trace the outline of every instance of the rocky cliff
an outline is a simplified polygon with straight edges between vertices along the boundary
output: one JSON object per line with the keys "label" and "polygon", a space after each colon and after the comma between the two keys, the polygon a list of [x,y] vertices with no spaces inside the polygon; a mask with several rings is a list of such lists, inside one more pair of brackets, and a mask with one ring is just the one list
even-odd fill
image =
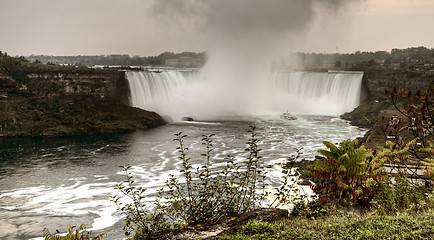
{"label": "rocky cliff", "polygon": [[79,69],[34,70],[25,68],[11,72],[0,68],[0,136],[49,136],[87,134],[111,132],[122,132],[155,127],[166,123],[158,114],[129,106],[129,88],[124,72],[111,70]]}
{"label": "rocky cliff", "polygon": [[352,112],[341,115],[342,118],[351,121],[352,124],[361,127],[370,128],[376,121],[379,113],[384,110],[394,110],[395,108],[391,102],[387,99],[387,95],[385,94],[385,90],[388,89],[392,90],[394,87],[398,90],[404,88],[408,91],[410,90],[415,93],[419,90],[423,90],[433,86],[434,76],[434,72],[432,71],[395,70],[369,70],[364,73],[362,84],[365,98],[361,105],[356,108]]}
{"label": "rocky cliff", "polygon": [[49,98],[68,95],[81,94],[90,95],[99,98],[118,98],[127,103],[129,92],[128,84],[125,78],[125,73],[121,71],[105,70],[93,70],[86,72],[76,72],[74,71],[67,73],[55,71],[47,73],[34,73],[26,74],[25,79],[18,80],[4,73],[0,73],[0,94],[3,99],[12,97],[28,97]]}
{"label": "rocky cliff", "polygon": [[432,85],[434,78],[434,71],[423,71],[401,70],[370,70],[365,72],[364,73],[363,80],[363,84],[364,90],[368,100],[385,100],[388,98],[384,93],[385,89],[393,89],[394,87],[397,89],[406,88],[415,92],[418,90],[423,90]]}

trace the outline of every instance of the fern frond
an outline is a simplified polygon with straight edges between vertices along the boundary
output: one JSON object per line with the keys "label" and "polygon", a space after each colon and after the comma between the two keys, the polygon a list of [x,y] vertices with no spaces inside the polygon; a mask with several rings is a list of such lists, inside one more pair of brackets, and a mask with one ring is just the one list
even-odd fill
{"label": "fern frond", "polygon": [[334,145],[334,144],[327,141],[323,141],[323,144],[329,149],[331,153],[337,153],[339,152],[339,148]]}

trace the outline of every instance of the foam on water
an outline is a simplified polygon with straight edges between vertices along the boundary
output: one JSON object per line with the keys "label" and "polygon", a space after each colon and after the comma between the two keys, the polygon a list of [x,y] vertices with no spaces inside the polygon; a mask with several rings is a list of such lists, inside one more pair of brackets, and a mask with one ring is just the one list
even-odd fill
{"label": "foam on water", "polygon": [[[124,172],[117,166],[131,164],[130,172],[135,177],[136,183],[145,188],[148,195],[145,201],[151,201],[157,192],[172,175],[178,176],[181,165],[173,134],[181,131],[190,136],[184,140],[193,164],[196,168],[203,162],[200,154],[205,152],[200,140],[202,135],[217,134],[213,138],[213,169],[218,169],[226,165],[225,157],[231,154],[236,162],[244,161],[246,154],[245,143],[249,138],[248,125],[255,125],[263,158],[269,172],[267,182],[274,186],[280,182],[281,167],[274,160],[293,156],[296,148],[303,147],[302,158],[312,159],[318,149],[323,147],[321,141],[325,140],[336,143],[348,138],[360,137],[364,131],[350,125],[339,118],[319,116],[298,116],[298,120],[290,121],[284,120],[276,116],[251,117],[250,122],[227,121],[212,125],[184,123],[173,124],[150,130],[122,135],[122,138],[116,137],[116,141],[97,139],[92,141],[87,138],[81,145],[75,140],[50,147],[44,145],[36,153],[32,153],[31,163],[13,165],[12,162],[2,167],[8,170],[9,174],[0,178],[2,185],[0,189],[0,229],[11,229],[11,226],[21,226],[23,222],[31,221],[36,223],[19,232],[31,237],[37,237],[41,232],[43,227],[49,227],[50,231],[66,229],[68,224],[78,225],[85,222],[88,227],[96,232],[109,232],[122,236],[120,216],[109,196],[119,195],[125,203],[130,200],[114,189],[116,184],[125,180]],[[3,183],[21,181],[30,187],[15,187]],[[12,233],[0,233],[0,238],[12,239],[19,238]],[[28,157],[24,155],[20,161],[27,161]]]}

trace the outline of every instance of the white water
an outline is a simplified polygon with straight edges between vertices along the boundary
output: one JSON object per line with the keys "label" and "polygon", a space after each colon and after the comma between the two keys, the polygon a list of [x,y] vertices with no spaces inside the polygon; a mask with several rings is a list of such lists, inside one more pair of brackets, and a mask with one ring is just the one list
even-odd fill
{"label": "white water", "polygon": [[[224,157],[231,154],[237,162],[245,159],[245,142],[248,137],[248,125],[256,125],[264,163],[268,166],[267,183],[276,188],[280,183],[279,174],[282,168],[275,162],[279,159],[291,157],[295,154],[295,149],[302,148],[302,158],[313,159],[317,150],[323,148],[322,140],[326,140],[337,144],[343,140],[363,136],[364,130],[355,127],[336,117],[325,116],[299,115],[297,120],[289,121],[279,118],[279,114],[251,117],[246,121],[185,122],[167,125],[154,129],[125,134],[113,134],[50,138],[26,138],[0,139],[0,239],[27,239],[41,237],[43,227],[47,227],[53,232],[57,229],[64,233],[70,224],[77,225],[85,223],[98,233],[108,232],[107,240],[124,239],[122,230],[123,222],[109,196],[121,194],[114,189],[116,184],[125,180],[118,166],[129,164],[137,184],[146,188],[150,199],[155,191],[162,187],[171,174],[177,175],[181,164],[178,155],[176,142],[172,142],[173,134],[181,131],[190,136],[186,142],[194,166],[202,163],[201,135],[215,133],[214,142],[214,167],[225,163]],[[218,114],[225,114],[223,107],[237,109],[240,105],[231,98],[231,105],[212,94],[214,88],[204,89],[208,82],[207,78],[200,78],[201,72],[168,71],[159,73],[139,72],[128,72],[133,103],[145,108],[152,106],[156,108],[179,106],[175,111],[183,114],[190,110],[203,110],[197,106],[222,102]],[[274,96],[265,91],[270,98],[251,96],[246,96],[252,103],[265,102],[267,107],[285,108],[294,103],[287,100],[275,102],[281,96],[292,97],[305,106],[310,99],[317,104],[327,100],[334,105],[342,105],[348,107],[357,102],[357,98],[347,91],[356,91],[362,74],[322,73],[299,73],[275,72],[266,84],[272,86]],[[185,107],[186,102],[192,103]]]}
{"label": "white water", "polygon": [[288,110],[291,112],[316,115],[329,115],[336,116],[352,110],[360,104],[360,99],[363,73],[325,72],[274,72],[271,80],[274,87],[282,93],[287,93],[282,104],[286,105]]}
{"label": "white water", "polygon": [[143,71],[139,72],[127,72],[127,77],[130,83],[131,99],[134,106],[146,109],[150,106],[154,106],[160,102],[168,100],[173,98],[177,90],[191,82],[195,81],[196,74],[192,72],[178,71],[170,71],[156,72]]}
{"label": "white water", "polygon": [[362,136],[365,131],[350,125],[345,121],[336,117],[320,116],[298,116],[297,120],[290,121],[282,119],[277,116],[252,117],[247,121],[219,121],[203,123],[189,122],[170,124],[153,129],[125,134],[111,134],[50,138],[24,138],[0,139],[0,239],[20,240],[41,237],[43,228],[48,227],[52,233],[57,229],[64,234],[68,228],[68,224],[77,225],[84,223],[96,233],[108,232],[107,240],[124,239],[121,216],[116,210],[114,203],[110,201],[110,196],[122,194],[114,189],[116,184],[126,180],[118,165],[132,165],[131,171],[137,184],[147,189],[147,199],[151,200],[155,192],[162,187],[171,174],[178,176],[181,163],[176,148],[178,144],[173,141],[174,133],[183,132],[189,136],[185,141],[193,166],[203,163],[203,158],[200,154],[205,150],[200,140],[203,135],[216,134],[213,138],[213,166],[217,167],[225,164],[225,157],[231,154],[238,163],[246,158],[245,143],[248,139],[248,125],[256,126],[263,163],[267,166],[267,182],[270,187],[278,187],[280,183],[279,175],[282,171],[276,160],[293,156],[296,149],[303,148],[301,158],[313,159],[318,149],[324,148],[321,142],[326,140],[337,144],[343,140]]}
{"label": "white water", "polygon": [[[184,117],[192,117],[196,119],[226,119],[229,117],[240,116],[278,114],[287,111],[297,114],[336,116],[353,109],[359,105],[363,73],[325,72],[298,72],[276,71],[271,73],[266,81],[254,82],[259,85],[255,87],[249,87],[247,91],[235,83],[233,85],[225,83],[225,89],[220,89],[218,79],[212,79],[209,75],[199,72],[169,70],[161,72],[126,72],[131,91],[131,104],[136,107],[154,111],[165,116],[169,116],[176,121]],[[243,82],[248,85],[248,80]]]}

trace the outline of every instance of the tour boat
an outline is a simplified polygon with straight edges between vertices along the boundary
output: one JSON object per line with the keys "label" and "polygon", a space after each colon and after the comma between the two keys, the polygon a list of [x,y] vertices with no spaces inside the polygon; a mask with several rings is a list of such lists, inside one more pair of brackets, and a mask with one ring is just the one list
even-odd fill
{"label": "tour boat", "polygon": [[297,118],[297,117],[293,115],[288,112],[286,112],[282,114],[281,117],[282,119],[291,120],[296,120]]}

